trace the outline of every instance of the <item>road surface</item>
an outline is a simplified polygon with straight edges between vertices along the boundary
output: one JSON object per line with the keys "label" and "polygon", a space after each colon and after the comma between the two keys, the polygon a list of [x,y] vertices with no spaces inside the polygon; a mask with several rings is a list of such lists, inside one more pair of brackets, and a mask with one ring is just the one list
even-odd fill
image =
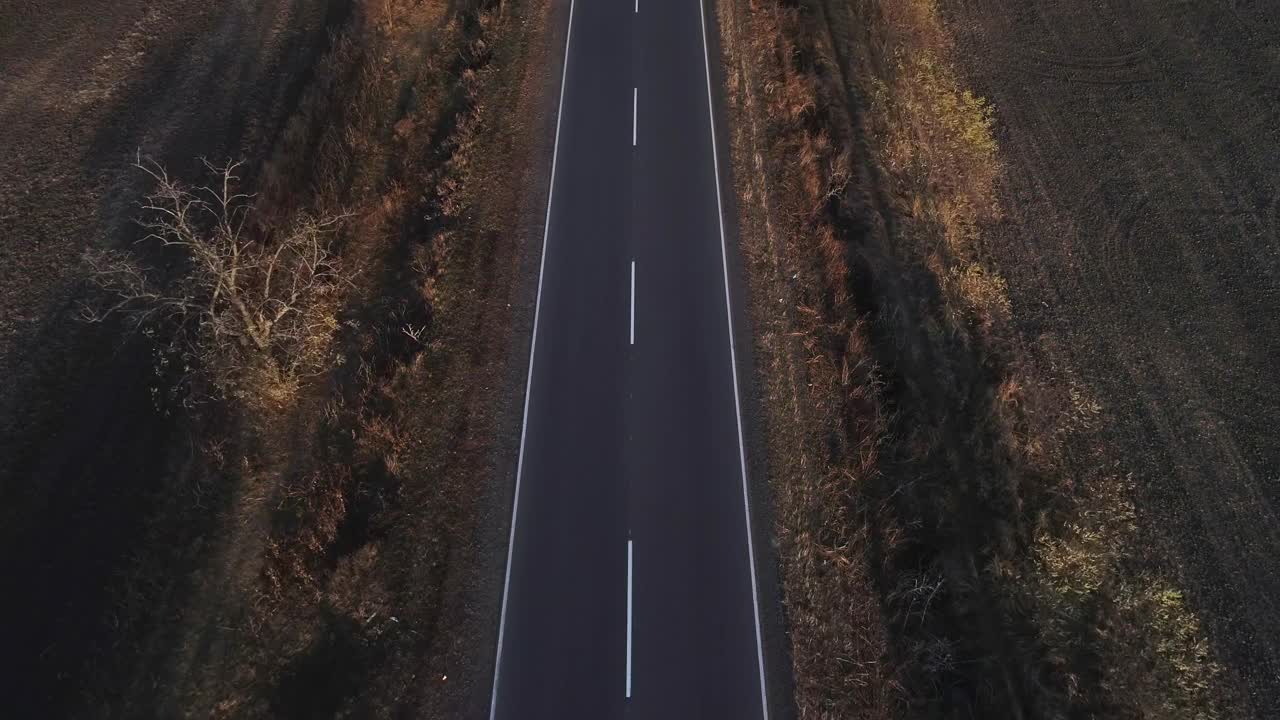
{"label": "road surface", "polygon": [[572,0],[559,111],[490,717],[606,720],[610,718],[767,718],[758,601],[749,516],[716,151],[704,6],[697,0]]}

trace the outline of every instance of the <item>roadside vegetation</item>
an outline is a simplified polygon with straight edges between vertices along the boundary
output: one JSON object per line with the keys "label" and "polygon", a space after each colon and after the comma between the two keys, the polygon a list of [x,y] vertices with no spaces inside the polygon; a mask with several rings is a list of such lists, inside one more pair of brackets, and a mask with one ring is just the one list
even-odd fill
{"label": "roadside vegetation", "polygon": [[[506,450],[508,353],[531,263],[526,226],[535,227],[547,124],[542,49],[549,5],[539,2],[355,0],[334,13],[325,48],[302,78],[288,117],[261,153],[205,160],[180,173],[143,154],[134,158],[130,224],[83,250],[76,315],[84,328],[107,335],[145,361],[130,368],[149,377],[150,409],[176,428],[170,445],[144,449],[163,458],[163,483],[126,483],[119,493],[133,502],[120,556],[110,556],[102,606],[89,605],[84,638],[60,642],[32,674],[42,682],[24,702],[44,713],[56,707],[97,717],[460,717],[486,701],[500,554],[489,549],[483,518],[506,499],[497,480]],[[49,623],[58,622],[58,603],[48,603]]]}
{"label": "roadside vegetation", "polygon": [[764,405],[798,708],[801,717],[1230,718],[1231,700],[1200,622],[1189,607],[1168,564],[1144,542],[1135,521],[1132,481],[1101,461],[1104,417],[1093,392],[1064,368],[1045,364],[1014,330],[1006,283],[985,254],[984,229],[1000,221],[1001,152],[992,133],[1000,111],[966,88],[952,64],[952,41],[933,0],[770,0],[721,4],[734,165],[757,335],[758,380]]}
{"label": "roadside vegetation", "polygon": [[[221,399],[236,398],[249,407],[290,401],[303,383],[332,370],[340,359],[332,351],[342,293],[353,283],[330,248],[343,216],[317,217],[301,212],[289,227],[279,229],[255,227],[250,216],[252,197],[240,191],[239,163],[205,167],[215,185],[189,188],[169,176],[162,167],[140,162],[136,166],[156,183],[142,204],[142,225],[147,253],[176,266],[165,274],[136,252],[93,248],[84,254],[91,281],[104,291],[105,301],[83,301],[80,316],[88,322],[103,322],[117,313],[126,317],[126,326],[167,342],[160,355],[168,362],[181,363],[186,373],[175,375],[176,392],[193,401],[206,391]],[[191,385],[192,372],[202,373],[207,389]]]}

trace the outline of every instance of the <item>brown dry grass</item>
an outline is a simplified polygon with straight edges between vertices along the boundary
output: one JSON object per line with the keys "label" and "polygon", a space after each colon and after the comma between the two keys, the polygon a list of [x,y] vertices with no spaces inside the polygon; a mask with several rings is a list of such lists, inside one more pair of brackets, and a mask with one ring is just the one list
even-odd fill
{"label": "brown dry grass", "polygon": [[143,538],[113,583],[109,658],[100,654],[74,682],[93,716],[236,717],[397,716],[455,717],[467,713],[486,670],[489,623],[470,616],[498,597],[487,576],[480,520],[503,493],[486,483],[502,453],[508,351],[528,263],[524,229],[541,180],[543,92],[539,54],[549,5],[539,2],[354,1],[265,158],[247,158],[245,191],[257,191],[251,214],[262,228],[289,227],[299,218],[342,214],[347,219],[329,244],[347,279],[332,336],[312,338],[337,351],[337,368],[299,382],[295,391],[266,404],[231,394],[178,417],[187,433],[174,489],[148,514]]}
{"label": "brown dry grass", "polygon": [[1086,390],[1061,369],[1040,367],[1012,334],[1005,282],[983,258],[983,226],[999,219],[1000,154],[993,137],[994,109],[965,88],[951,65],[951,41],[933,0],[814,0],[793,5],[763,1],[722,5],[742,228],[753,294],[782,552],[785,605],[792,632],[797,703],[801,717],[1068,717],[1072,716],[1215,717],[1221,714],[1220,670],[1172,577],[1139,545],[1128,482],[1088,462],[1097,455],[1099,409]]}
{"label": "brown dry grass", "polygon": [[[529,143],[522,130],[490,117],[506,100],[525,104],[523,34],[537,25],[539,7],[478,3],[448,11],[443,3],[383,0],[362,5],[326,63],[313,102],[287,130],[284,148],[270,165],[265,194],[287,213],[296,179],[312,178],[315,207],[348,207],[354,227],[341,244],[343,261],[363,270],[338,340],[346,360],[329,387],[295,412],[319,414],[301,448],[295,440],[285,458],[261,457],[264,472],[277,478],[260,573],[248,583],[238,629],[244,643],[211,672],[199,672],[187,695],[216,716],[346,714],[391,715],[409,708],[436,717],[463,700],[444,690],[471,686],[472,651],[458,652],[455,592],[470,569],[454,565],[473,555],[474,523],[484,494],[468,487],[487,466],[494,448],[501,377],[520,250],[508,228],[518,220],[518,204],[475,208],[482,185]],[[520,198],[521,187],[502,194]]]}
{"label": "brown dry grass", "polygon": [[815,77],[782,71],[776,61],[805,54],[792,40],[799,33],[797,9],[773,5],[753,10],[722,5],[735,173],[741,202],[741,229],[753,298],[761,385],[764,400],[786,610],[791,635],[796,701],[802,717],[892,717],[898,692],[885,626],[875,595],[875,549],[896,533],[880,534],[873,519],[879,509],[863,501],[862,486],[874,476],[886,420],[880,409],[876,374],[867,347],[866,322],[853,306],[846,283],[850,268],[835,225],[823,211],[826,199],[845,190],[853,178],[831,166],[837,153],[828,134],[813,121],[818,110]]}

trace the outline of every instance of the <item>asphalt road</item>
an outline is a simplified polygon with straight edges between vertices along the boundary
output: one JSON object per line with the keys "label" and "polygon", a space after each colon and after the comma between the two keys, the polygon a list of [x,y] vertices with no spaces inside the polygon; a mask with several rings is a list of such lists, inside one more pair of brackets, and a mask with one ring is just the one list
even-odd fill
{"label": "asphalt road", "polygon": [[494,718],[663,718],[767,718],[737,383],[712,113],[704,6],[694,0],[575,0],[571,7],[507,568],[491,712]]}

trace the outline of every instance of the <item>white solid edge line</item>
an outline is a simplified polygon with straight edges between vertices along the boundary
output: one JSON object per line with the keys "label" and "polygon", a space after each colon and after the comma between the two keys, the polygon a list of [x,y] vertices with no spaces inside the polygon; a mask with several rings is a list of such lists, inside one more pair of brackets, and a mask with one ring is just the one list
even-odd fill
{"label": "white solid edge line", "polygon": [[628,539],[627,548],[628,552],[627,559],[627,615],[626,644],[627,648],[626,667],[626,697],[631,698],[632,682],[632,628],[633,606],[633,541]]}
{"label": "white solid edge line", "polygon": [[634,346],[635,340],[635,314],[636,268],[635,261],[631,260],[631,278],[630,309],[630,344]]}
{"label": "white solid edge line", "polygon": [[633,88],[633,147],[637,146],[638,102],[638,87]]}
{"label": "white solid edge line", "polygon": [[496,716],[496,706],[505,628],[505,620],[508,598],[522,475],[534,365],[543,280],[547,255],[549,226],[554,190],[561,123],[574,9],[574,1],[570,0],[570,7],[567,28],[555,133],[547,206],[535,304],[535,314],[533,323],[519,453],[518,460],[501,607],[499,632],[495,657],[494,675],[489,718],[494,720]]}
{"label": "white solid edge line", "polygon": [[714,161],[716,193],[726,306],[727,328],[730,352],[742,485],[754,615],[760,689],[762,719],[768,720],[769,716],[767,701],[758,594],[758,585],[754,555],[746,462],[737,371],[736,351],[728,274],[727,253],[720,185],[718,158],[706,26],[705,0],[699,0],[704,52],[704,65],[707,87],[709,124]]}

